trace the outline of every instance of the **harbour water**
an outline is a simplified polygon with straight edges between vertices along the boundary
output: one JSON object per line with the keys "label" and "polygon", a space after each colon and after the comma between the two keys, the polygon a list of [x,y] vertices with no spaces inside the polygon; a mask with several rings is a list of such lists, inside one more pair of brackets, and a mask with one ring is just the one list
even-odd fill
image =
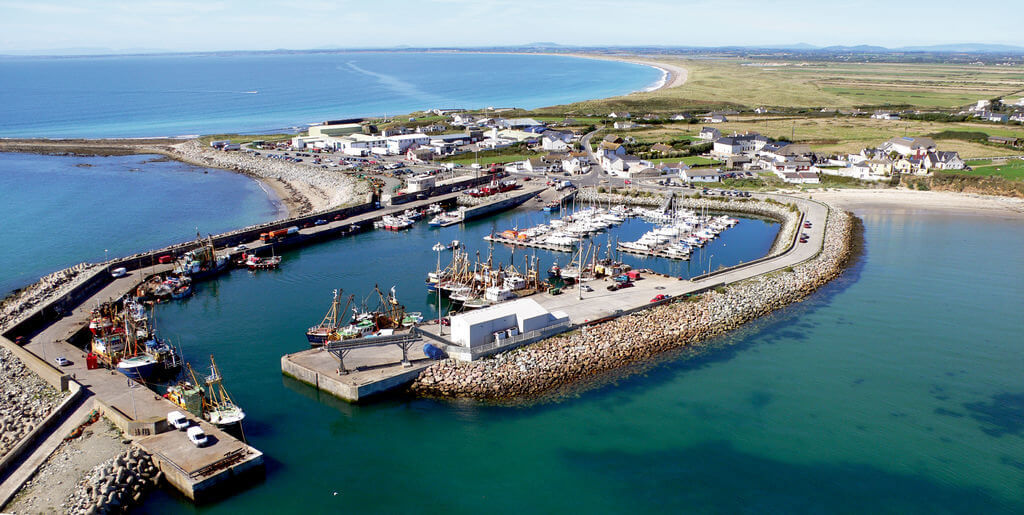
{"label": "harbour water", "polygon": [[[286,513],[335,511],[457,513],[502,512],[781,512],[1018,513],[1024,510],[1024,383],[1019,339],[1024,238],[1022,222],[941,215],[866,215],[866,254],[841,278],[801,302],[704,347],[670,356],[648,369],[558,401],[517,408],[487,406],[474,403],[395,398],[363,406],[351,406],[280,375],[278,356],[304,346],[302,332],[326,307],[332,286],[361,293],[370,281],[389,283],[411,274],[417,286],[398,290],[401,299],[414,306],[421,291],[422,271],[409,271],[417,257],[387,252],[389,238],[417,241],[410,253],[429,248],[436,237],[377,232],[288,253],[281,271],[263,274],[232,273],[184,303],[161,306],[157,322],[198,362],[215,353],[234,397],[247,411],[246,436],[268,456],[266,480],[227,500],[196,508],[163,492],[151,495],[141,510],[150,513],[272,511]],[[359,250],[364,244],[385,251],[373,256]],[[505,214],[502,229],[516,217]],[[964,266],[950,267],[951,255]]]}
{"label": "harbour water", "polygon": [[43,275],[84,261],[102,262],[107,254],[112,258],[195,238],[197,228],[202,234],[217,233],[283,216],[275,196],[252,179],[222,170],[200,168],[152,155],[100,157],[59,156],[0,153],[0,241],[4,242],[0,254],[0,297],[13,289],[33,282]]}
{"label": "harbour water", "polygon": [[439,107],[485,108],[489,106],[531,108],[624,94],[647,88],[661,79],[662,71],[645,65],[560,56],[500,54],[327,52],[319,53],[264,53],[46,58],[0,57],[0,98],[11,99],[0,103],[0,137],[144,137],[245,132],[293,132],[293,127],[326,120],[369,115],[398,114]]}

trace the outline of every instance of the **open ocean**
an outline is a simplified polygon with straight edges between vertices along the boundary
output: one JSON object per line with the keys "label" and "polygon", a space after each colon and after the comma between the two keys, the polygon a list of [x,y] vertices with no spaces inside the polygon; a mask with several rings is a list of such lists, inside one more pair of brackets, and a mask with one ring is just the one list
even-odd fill
{"label": "open ocean", "polygon": [[293,127],[333,119],[369,115],[398,114],[439,107],[483,108],[487,106],[533,108],[624,94],[653,86],[660,81],[663,72],[648,66],[623,62],[538,55],[435,53],[343,53],[239,54],[44,58],[0,57],[0,137],[148,137],[222,133],[291,132]]}

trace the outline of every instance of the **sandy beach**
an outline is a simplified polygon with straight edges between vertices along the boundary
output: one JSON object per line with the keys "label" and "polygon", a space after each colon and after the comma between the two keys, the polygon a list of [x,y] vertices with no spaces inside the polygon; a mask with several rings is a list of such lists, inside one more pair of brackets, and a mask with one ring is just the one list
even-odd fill
{"label": "sandy beach", "polygon": [[940,212],[954,214],[1024,219],[1024,199],[1009,197],[935,191],[921,191],[902,188],[898,189],[848,189],[811,192],[797,195],[824,201],[832,205],[858,213],[869,211],[897,214],[907,214],[927,212]]}

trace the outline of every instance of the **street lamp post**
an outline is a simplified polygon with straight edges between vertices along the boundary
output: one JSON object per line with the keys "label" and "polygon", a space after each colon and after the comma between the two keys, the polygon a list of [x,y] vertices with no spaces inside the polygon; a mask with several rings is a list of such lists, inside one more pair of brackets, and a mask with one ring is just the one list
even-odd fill
{"label": "street lamp post", "polygon": [[109,266],[108,249],[104,249],[104,253],[105,257],[104,259],[104,263],[106,267],[107,271],[109,271]]}
{"label": "street lamp post", "polygon": [[437,253],[437,263],[435,279],[435,289],[437,293],[437,318],[439,335],[443,335],[442,314],[440,280],[441,280],[440,273],[440,256],[441,252],[445,247],[439,241],[432,247]]}

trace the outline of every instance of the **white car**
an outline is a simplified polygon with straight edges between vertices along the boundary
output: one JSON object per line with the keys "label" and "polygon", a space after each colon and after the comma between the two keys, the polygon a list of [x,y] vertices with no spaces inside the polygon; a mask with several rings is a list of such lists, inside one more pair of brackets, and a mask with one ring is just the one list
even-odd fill
{"label": "white car", "polygon": [[241,244],[235,247],[236,252],[237,251],[241,251],[249,249],[248,248],[245,244]]}
{"label": "white car", "polygon": [[167,414],[167,422],[171,425],[177,430],[181,430],[189,427],[190,422],[185,415],[178,411],[172,411]]}
{"label": "white car", "polygon": [[189,440],[197,447],[202,447],[207,444],[208,440],[207,436],[201,427],[197,426],[193,426],[188,429],[186,433]]}
{"label": "white car", "polygon": [[111,276],[115,278],[125,277],[123,276],[127,275],[127,270],[123,267],[118,267],[120,268],[116,268],[111,271]]}
{"label": "white car", "polygon": [[69,360],[62,356],[58,356],[60,357],[55,358],[55,362],[60,366],[68,366],[72,363]]}

